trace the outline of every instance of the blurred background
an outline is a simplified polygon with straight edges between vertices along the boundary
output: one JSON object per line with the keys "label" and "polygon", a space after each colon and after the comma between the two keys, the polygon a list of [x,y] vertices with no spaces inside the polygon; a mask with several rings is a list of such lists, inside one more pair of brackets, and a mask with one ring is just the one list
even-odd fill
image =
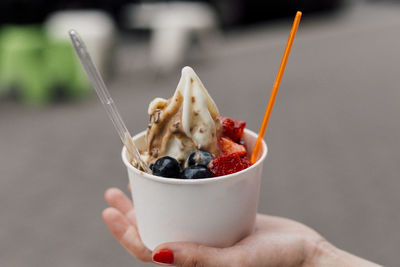
{"label": "blurred background", "polygon": [[387,266],[398,265],[400,211],[400,163],[400,89],[399,85],[400,39],[400,1],[334,0],[265,1],[223,0],[191,1],[140,1],[118,0],[87,1],[1,0],[0,8],[0,266],[150,266],[134,260],[112,237],[101,218],[101,210],[107,206],[102,196],[105,190],[113,186],[126,190],[128,179],[120,157],[121,143],[80,66],[67,39],[67,30],[73,28],[79,31],[104,76],[115,101],[131,132],[136,133],[147,127],[147,105],[155,97],[169,98],[175,90],[182,66],[191,65],[204,83],[223,115],[247,121],[248,128],[258,130],[275,77],[295,12],[302,9],[303,15],[266,136],[269,152],[264,169],[259,208],[260,212],[292,218],[313,227],[339,248]]}

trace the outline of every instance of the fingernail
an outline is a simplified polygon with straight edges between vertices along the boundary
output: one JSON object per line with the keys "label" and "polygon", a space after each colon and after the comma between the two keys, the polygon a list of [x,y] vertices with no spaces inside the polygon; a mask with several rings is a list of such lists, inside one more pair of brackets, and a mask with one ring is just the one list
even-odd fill
{"label": "fingernail", "polygon": [[167,249],[162,249],[158,251],[153,255],[153,261],[159,263],[168,264],[172,264],[174,261],[174,257],[173,252]]}

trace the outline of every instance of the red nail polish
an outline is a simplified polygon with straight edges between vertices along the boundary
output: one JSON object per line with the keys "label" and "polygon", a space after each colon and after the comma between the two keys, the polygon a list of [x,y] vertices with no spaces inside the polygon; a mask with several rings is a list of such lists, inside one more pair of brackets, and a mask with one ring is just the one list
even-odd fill
{"label": "red nail polish", "polygon": [[154,254],[153,259],[154,263],[155,262],[166,264],[172,264],[174,261],[174,257],[173,252],[167,249],[162,249],[160,250]]}

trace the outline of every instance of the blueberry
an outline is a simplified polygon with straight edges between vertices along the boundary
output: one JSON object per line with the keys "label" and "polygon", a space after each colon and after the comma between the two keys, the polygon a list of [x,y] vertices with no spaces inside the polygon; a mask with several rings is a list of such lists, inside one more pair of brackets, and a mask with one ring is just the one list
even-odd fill
{"label": "blueberry", "polygon": [[190,155],[188,159],[188,164],[189,166],[198,165],[207,166],[210,161],[213,160],[213,155],[208,152],[201,150],[197,150]]}
{"label": "blueberry", "polygon": [[152,162],[149,166],[149,169],[152,170],[153,170],[153,168],[154,164]]}
{"label": "blueberry", "polygon": [[156,161],[152,167],[153,174],[159,176],[171,178],[179,178],[180,171],[180,167],[178,162],[177,160],[173,158],[168,156],[164,156],[156,160]]}
{"label": "blueberry", "polygon": [[190,166],[186,168],[185,168],[181,174],[180,177],[182,179],[195,179],[208,178],[212,177],[212,175],[210,171],[204,166]]}

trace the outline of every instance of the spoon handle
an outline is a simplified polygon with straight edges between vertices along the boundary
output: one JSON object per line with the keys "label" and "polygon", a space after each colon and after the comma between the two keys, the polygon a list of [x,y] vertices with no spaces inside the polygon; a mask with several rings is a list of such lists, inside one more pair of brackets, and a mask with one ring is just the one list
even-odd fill
{"label": "spoon handle", "polygon": [[120,137],[122,142],[127,149],[131,157],[137,160],[140,165],[147,173],[151,173],[151,171],[142,159],[139,152],[137,148],[132,141],[131,136],[124,122],[121,117],[115,104],[98,70],[94,64],[88,52],[84,43],[77,32],[74,30],[70,30],[69,35],[75,51],[91,82],[100,100],[105,108],[107,113],[109,117],[113,123]]}

